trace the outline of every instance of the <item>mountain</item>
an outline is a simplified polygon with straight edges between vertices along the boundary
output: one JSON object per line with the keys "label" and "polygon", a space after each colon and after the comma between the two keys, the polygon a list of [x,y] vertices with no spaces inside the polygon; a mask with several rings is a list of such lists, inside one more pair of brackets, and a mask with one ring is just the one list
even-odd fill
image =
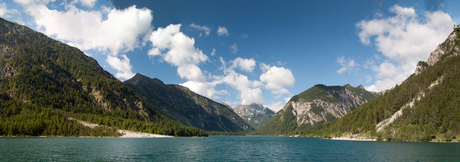
{"label": "mountain", "polygon": [[422,61],[418,63],[416,72],[402,83],[389,90],[384,94],[356,109],[342,118],[316,127],[303,130],[297,133],[304,135],[330,137],[334,136],[355,135],[387,140],[404,141],[429,141],[433,139],[447,141],[460,137],[460,58],[459,54],[460,38],[460,26],[456,26],[445,42],[439,45],[436,50],[431,53],[427,63]]}
{"label": "mountain", "polygon": [[272,117],[275,113],[271,110],[269,108],[262,106],[264,105],[256,104],[246,105],[240,104],[233,108],[236,113],[241,117],[247,121],[250,125],[256,129],[258,129],[267,123]]}
{"label": "mountain", "polygon": [[27,27],[0,19],[0,66],[1,70],[0,81],[0,136],[34,136],[43,135],[52,136],[56,135],[61,136],[118,136],[114,134],[106,134],[99,132],[104,130],[88,129],[68,117],[112,127],[108,130],[115,132],[116,128],[145,132],[181,136],[199,136],[207,134],[198,128],[188,127],[178,122],[172,120],[157,112],[154,107],[138,97],[125,85],[99,66],[96,60],[87,56],[78,49],[52,39],[41,33],[34,31]]}
{"label": "mountain", "polygon": [[184,124],[193,126],[208,131],[235,132],[242,132],[251,131],[254,129],[233,111],[228,105],[224,105],[197,94],[185,87],[180,85],[165,85],[160,79],[152,79],[140,74],[136,74],[134,77],[124,82],[129,87],[138,95],[142,97],[144,100],[153,105],[162,113],[171,118]]}
{"label": "mountain", "polygon": [[275,135],[288,134],[296,130],[298,130],[334,120],[342,117],[359,106],[371,100],[377,96],[377,94],[365,90],[363,86],[353,87],[349,85],[339,86],[327,86],[319,84],[291,98],[289,102],[278,112],[274,115],[268,123],[253,133],[255,135]]}

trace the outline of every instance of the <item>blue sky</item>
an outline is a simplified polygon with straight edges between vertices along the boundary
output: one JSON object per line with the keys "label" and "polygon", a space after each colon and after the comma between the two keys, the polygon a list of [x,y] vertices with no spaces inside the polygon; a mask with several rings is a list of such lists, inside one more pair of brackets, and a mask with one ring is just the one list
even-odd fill
{"label": "blue sky", "polygon": [[280,110],[291,97],[304,91],[316,84],[364,86],[370,91],[379,91],[391,88],[400,83],[414,72],[416,64],[420,60],[426,61],[431,51],[446,39],[452,30],[452,26],[460,21],[460,1],[448,0],[442,1],[420,0],[415,1],[377,0],[348,1],[344,0],[330,1],[269,1],[265,0],[237,1],[193,1],[183,0],[153,1],[53,0],[15,0],[11,1],[0,1],[0,17],[22,24],[56,39],[81,49],[88,55],[94,58],[108,71],[122,81],[129,79],[137,72],[152,78],[159,78],[167,84],[181,84],[202,95],[220,102],[225,102],[232,106],[242,103],[246,104],[257,103],[262,104],[276,111]]}

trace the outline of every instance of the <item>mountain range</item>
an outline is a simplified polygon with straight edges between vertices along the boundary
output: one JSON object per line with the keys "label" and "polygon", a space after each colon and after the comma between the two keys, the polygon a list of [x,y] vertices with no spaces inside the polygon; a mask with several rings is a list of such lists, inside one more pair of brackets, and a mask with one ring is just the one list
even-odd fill
{"label": "mountain range", "polygon": [[234,132],[248,132],[254,130],[251,126],[233,111],[229,106],[216,102],[198,94],[181,85],[166,85],[160,80],[155,78],[153,79],[147,77],[141,74],[136,74],[134,77],[124,82],[129,87],[138,95],[150,104],[155,106],[158,110],[167,116],[186,125],[190,125],[207,131]]}
{"label": "mountain range", "polygon": [[258,129],[267,123],[272,117],[275,113],[273,111],[266,107],[260,104],[252,104],[248,105],[240,104],[233,108],[233,109],[236,113],[249,123],[250,125],[256,129]]}
{"label": "mountain range", "polygon": [[189,127],[170,119],[158,112],[156,108],[137,96],[132,90],[101,67],[93,58],[86,56],[83,52],[76,48],[54,40],[41,33],[34,31],[27,27],[0,19],[0,66],[1,70],[0,93],[0,136],[38,136],[42,135],[51,136],[117,136],[117,133],[100,133],[105,130],[90,129],[70,119],[70,117],[107,126],[105,131],[112,132],[118,128],[143,132],[180,136],[206,136],[205,132],[195,127]]}

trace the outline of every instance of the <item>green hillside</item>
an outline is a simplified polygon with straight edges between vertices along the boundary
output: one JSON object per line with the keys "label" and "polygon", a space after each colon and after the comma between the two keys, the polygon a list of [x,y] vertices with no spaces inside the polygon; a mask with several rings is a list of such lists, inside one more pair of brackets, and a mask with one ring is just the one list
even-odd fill
{"label": "green hillside", "polygon": [[353,110],[361,104],[373,99],[378,95],[376,93],[368,92],[361,86],[357,87],[353,87],[349,85],[339,86],[327,86],[319,84],[291,98],[289,102],[285,105],[283,109],[276,113],[270,120],[270,121],[259,129],[251,133],[254,135],[286,135],[291,133],[296,130],[300,130],[337,119],[349,112]]}
{"label": "green hillside", "polygon": [[80,50],[49,38],[43,34],[34,31],[26,27],[0,19],[0,66],[2,70],[0,86],[0,135],[7,136],[25,136],[47,135],[70,136],[92,136],[96,135],[107,136],[118,136],[113,133],[105,134],[95,129],[89,129],[73,121],[68,120],[69,117],[113,127],[103,131],[115,132],[113,128],[117,128],[144,132],[182,136],[192,136],[207,135],[199,128],[187,127],[160,114],[151,106],[135,95],[130,89],[99,66],[97,61],[87,56]]}
{"label": "green hillside", "polygon": [[254,130],[250,125],[234,112],[231,108],[200,95],[180,85],[165,85],[160,79],[152,79],[140,74],[136,74],[134,77],[124,82],[129,87],[138,95],[142,97],[146,101],[157,108],[160,112],[174,120],[182,122],[184,124],[193,126],[208,131],[231,132],[246,132]]}
{"label": "green hillside", "polygon": [[250,125],[256,129],[258,129],[262,127],[264,125],[269,122],[269,120],[273,117],[274,113],[269,113],[271,114],[264,114],[263,116],[259,116],[255,115],[248,117],[251,119],[249,120],[244,119],[250,124]]}
{"label": "green hillside", "polygon": [[[460,58],[458,50],[460,43],[460,29],[458,26],[453,32],[456,36],[455,40],[447,40],[440,46],[444,49],[446,49],[440,57],[438,62],[431,66],[424,62],[419,63],[419,65],[425,65],[423,70],[417,75],[414,74],[400,85],[397,85],[391,90],[371,101],[359,107],[342,118],[325,124],[310,128],[297,132],[302,135],[331,137],[336,136],[340,136],[345,133],[359,134],[376,138],[388,140],[405,141],[429,141],[433,138],[450,141],[460,134]],[[388,126],[384,127],[378,123],[388,122]],[[392,123],[389,119],[393,116],[396,118]],[[394,116],[399,111],[401,112],[401,116]],[[381,127],[381,131],[376,130]]]}

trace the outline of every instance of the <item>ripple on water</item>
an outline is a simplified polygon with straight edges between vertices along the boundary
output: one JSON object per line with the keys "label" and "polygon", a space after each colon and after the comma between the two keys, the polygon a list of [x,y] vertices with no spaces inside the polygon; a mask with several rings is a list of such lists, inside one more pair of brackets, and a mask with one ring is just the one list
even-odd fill
{"label": "ripple on water", "polygon": [[325,140],[318,138],[259,137],[246,137],[218,136],[220,137],[196,138],[133,138],[129,139],[113,138],[0,138],[0,159],[7,161],[457,161],[460,157],[460,143],[421,143],[399,142],[370,142]]}

